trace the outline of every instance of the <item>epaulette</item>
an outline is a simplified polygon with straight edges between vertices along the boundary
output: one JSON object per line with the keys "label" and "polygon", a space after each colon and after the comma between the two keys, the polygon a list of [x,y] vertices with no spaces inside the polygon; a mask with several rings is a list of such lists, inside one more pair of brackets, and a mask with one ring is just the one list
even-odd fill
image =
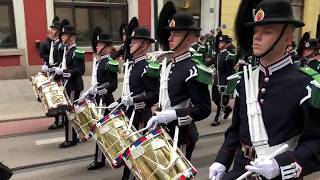
{"label": "epaulette", "polygon": [[147,61],[148,63],[148,64],[146,68],[146,72],[144,73],[147,77],[156,78],[160,78],[160,65],[159,63]]}
{"label": "epaulette", "polygon": [[243,71],[239,72],[238,72],[227,77],[227,83],[226,94],[233,94],[233,93],[236,88],[239,81],[241,77],[241,74],[243,74]]}
{"label": "epaulette", "polygon": [[210,68],[201,63],[199,63],[196,65],[198,70],[198,76],[197,74],[196,80],[200,82],[208,85],[212,84],[213,70]]}
{"label": "epaulette", "polygon": [[106,70],[113,72],[117,72],[120,70],[118,68],[119,64],[117,60],[113,60],[110,56],[108,59],[108,61],[106,65]]}
{"label": "epaulette", "polygon": [[193,59],[191,60],[197,64],[203,64],[203,54],[199,53],[193,53],[191,58]]}
{"label": "epaulette", "polygon": [[313,84],[313,85],[311,93],[311,97],[310,104],[314,107],[318,109],[320,109],[320,74],[316,71],[313,69],[309,67],[303,67],[299,70],[310,76],[313,78],[313,81],[310,83]]}
{"label": "epaulette", "polygon": [[235,62],[236,58],[236,54],[234,54],[230,52],[228,52],[226,59],[227,60],[229,60]]}
{"label": "epaulette", "polygon": [[75,58],[80,59],[84,59],[85,55],[85,51],[79,48],[76,48],[75,52],[74,56],[75,54]]}

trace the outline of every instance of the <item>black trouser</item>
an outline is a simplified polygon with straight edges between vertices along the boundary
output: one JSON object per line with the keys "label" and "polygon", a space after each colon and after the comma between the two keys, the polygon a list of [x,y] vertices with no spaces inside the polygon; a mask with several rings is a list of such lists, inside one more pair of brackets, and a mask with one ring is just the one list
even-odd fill
{"label": "black trouser", "polygon": [[[107,106],[111,104],[113,101],[114,103],[114,98],[112,94],[109,94],[107,95],[103,98],[100,97],[102,96],[96,95],[96,102],[98,106],[100,103],[101,98],[103,100],[102,104],[104,105],[102,106]],[[95,159],[94,157],[95,162],[99,162],[100,164],[100,162],[104,164],[106,159],[106,158],[102,151],[96,142],[95,153]],[[108,113],[109,115],[109,111],[108,109],[104,109],[104,113],[102,113],[106,116]]]}
{"label": "black trouser", "polygon": [[64,120],[63,115],[59,115],[54,117],[56,118],[55,119],[54,124],[58,126],[58,125],[62,125],[65,124]]}
{"label": "black trouser", "polygon": [[[217,108],[216,115],[214,120],[217,121],[218,121],[220,114],[220,113],[222,106],[227,107],[228,103],[229,103],[230,95],[221,95],[220,91],[219,90],[217,85],[212,85],[212,99],[217,106]],[[221,98],[222,96],[222,100]]]}
{"label": "black trouser", "polygon": [[195,142],[190,144],[180,145],[179,147],[182,152],[189,161],[191,161],[192,154],[194,150],[196,143],[197,142]]}
{"label": "black trouser", "polygon": [[[72,142],[77,143],[77,135],[73,127],[72,126],[71,121],[70,123],[66,115],[64,115],[65,127],[65,139],[66,143],[68,141]],[[67,90],[67,94],[72,104],[75,100],[79,99],[81,91],[71,90],[72,91]]]}

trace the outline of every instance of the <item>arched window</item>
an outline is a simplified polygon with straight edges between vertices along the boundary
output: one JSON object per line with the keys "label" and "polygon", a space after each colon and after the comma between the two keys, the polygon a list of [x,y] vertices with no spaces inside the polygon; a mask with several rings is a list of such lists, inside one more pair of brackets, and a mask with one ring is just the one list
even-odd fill
{"label": "arched window", "polygon": [[76,30],[80,33],[77,38],[77,42],[79,45],[86,46],[90,45],[91,41],[91,37],[93,32],[93,30],[97,25],[103,29],[103,32],[112,34],[113,40],[117,41],[121,41],[119,34],[119,29],[122,23],[127,24],[128,20],[128,9],[126,0],[54,0],[55,15],[59,16],[60,20],[65,18],[69,20],[71,24],[75,26]]}

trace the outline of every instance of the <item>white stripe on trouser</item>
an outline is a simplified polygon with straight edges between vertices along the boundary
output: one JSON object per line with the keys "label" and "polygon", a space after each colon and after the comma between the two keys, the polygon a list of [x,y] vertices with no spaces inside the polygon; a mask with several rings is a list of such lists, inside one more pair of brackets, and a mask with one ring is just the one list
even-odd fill
{"label": "white stripe on trouser", "polygon": [[59,115],[58,118],[58,125],[60,121],[63,126],[64,121],[63,123],[63,115]]}
{"label": "white stripe on trouser", "polygon": [[180,149],[182,153],[186,156],[187,145],[185,143],[184,145],[180,145]]}
{"label": "white stripe on trouser", "polygon": [[102,162],[102,158],[103,154],[99,146],[98,145],[97,154],[97,162]]}
{"label": "white stripe on trouser", "polygon": [[[73,135],[71,122],[68,122],[68,128],[67,126],[68,130],[68,135],[67,139],[68,141],[72,141],[73,139]],[[74,100],[75,96],[74,98],[75,94],[75,91],[73,91],[75,90],[71,91],[70,96],[71,97],[69,97],[72,104],[73,104]]]}

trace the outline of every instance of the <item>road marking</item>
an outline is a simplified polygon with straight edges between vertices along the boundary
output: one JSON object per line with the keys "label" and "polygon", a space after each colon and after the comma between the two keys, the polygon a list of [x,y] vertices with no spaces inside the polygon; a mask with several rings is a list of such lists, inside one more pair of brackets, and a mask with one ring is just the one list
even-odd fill
{"label": "road marking", "polygon": [[43,145],[62,142],[65,140],[65,137],[59,137],[57,138],[52,138],[48,139],[36,140],[35,143],[37,145]]}

